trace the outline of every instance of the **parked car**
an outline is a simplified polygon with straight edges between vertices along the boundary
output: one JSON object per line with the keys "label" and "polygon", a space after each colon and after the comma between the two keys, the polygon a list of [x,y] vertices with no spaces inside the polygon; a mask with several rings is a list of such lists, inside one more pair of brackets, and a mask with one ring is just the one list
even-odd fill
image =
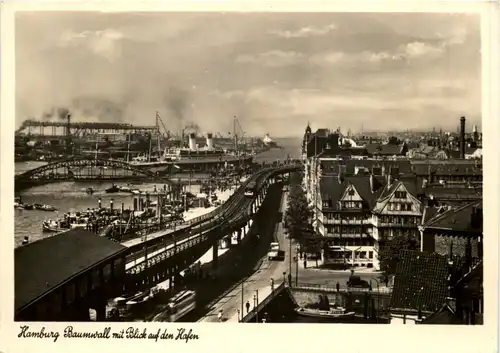
{"label": "parked car", "polygon": [[366,280],[362,280],[359,276],[354,275],[352,276],[351,276],[347,282],[347,286],[353,288],[369,288],[370,286],[370,285]]}

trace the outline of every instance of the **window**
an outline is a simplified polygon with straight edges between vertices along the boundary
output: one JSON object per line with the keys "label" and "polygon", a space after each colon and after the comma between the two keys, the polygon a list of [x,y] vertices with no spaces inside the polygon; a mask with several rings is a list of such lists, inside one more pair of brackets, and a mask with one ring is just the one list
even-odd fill
{"label": "window", "polygon": [[355,194],[354,190],[353,189],[349,189],[348,194],[350,196],[354,196]]}
{"label": "window", "polygon": [[78,283],[79,295],[82,298],[87,294],[88,290],[88,278],[85,276],[83,276]]}
{"label": "window", "polygon": [[373,251],[369,251],[368,253],[369,259],[373,259]]}
{"label": "window", "polygon": [[396,191],[395,194],[395,198],[400,199],[406,199],[407,196],[405,191]]}
{"label": "window", "polygon": [[91,272],[91,276],[92,280],[91,281],[92,285],[91,288],[92,290],[98,287],[100,283],[99,273],[99,269],[97,268]]}
{"label": "window", "polygon": [[109,263],[107,264],[106,264],[103,270],[103,274],[104,282],[108,282],[111,278],[111,264]]}
{"label": "window", "polygon": [[75,300],[75,296],[76,288],[75,282],[71,284],[67,285],[65,289],[66,290],[65,297],[67,305],[68,305],[72,304]]}

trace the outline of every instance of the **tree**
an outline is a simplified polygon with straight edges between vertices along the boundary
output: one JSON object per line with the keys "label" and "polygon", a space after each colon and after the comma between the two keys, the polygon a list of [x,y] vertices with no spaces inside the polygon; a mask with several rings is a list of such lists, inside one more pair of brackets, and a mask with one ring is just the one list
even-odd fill
{"label": "tree", "polygon": [[398,262],[399,262],[402,250],[417,250],[418,246],[418,241],[414,236],[407,234],[396,236],[382,245],[378,254],[378,258],[380,262],[380,270],[383,271],[385,279],[387,280],[389,276],[395,274]]}
{"label": "tree", "polygon": [[312,217],[312,211],[307,202],[305,194],[301,187],[297,185],[292,185],[288,201],[288,206],[285,215],[285,225],[292,239],[300,240],[306,234],[310,231],[311,226],[310,221]]}

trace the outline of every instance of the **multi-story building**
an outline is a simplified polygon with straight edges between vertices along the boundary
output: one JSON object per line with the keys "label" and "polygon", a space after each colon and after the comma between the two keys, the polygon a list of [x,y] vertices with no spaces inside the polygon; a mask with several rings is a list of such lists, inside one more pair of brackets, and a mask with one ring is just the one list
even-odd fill
{"label": "multi-story building", "polygon": [[421,222],[423,207],[422,203],[417,197],[417,193],[415,180],[409,179],[394,180],[392,176],[388,175],[387,182],[382,192],[378,198],[376,204],[372,210],[372,220],[374,227],[374,236],[382,242],[390,239],[395,236],[409,235],[418,238],[419,233],[418,228]]}
{"label": "multi-story building", "polygon": [[323,264],[368,267],[379,268],[377,256],[380,245],[394,236],[406,234],[414,236],[418,239],[418,227],[421,223],[422,209],[422,204],[416,196],[416,188],[412,180],[397,179],[395,173],[376,176],[365,169],[356,169],[356,174],[343,174],[347,168],[340,168],[341,172],[336,175],[320,175],[320,187],[316,196],[314,225],[318,233],[326,239],[323,255]]}
{"label": "multi-story building", "polygon": [[328,176],[321,179],[320,192],[318,196],[318,213],[317,225],[318,231],[326,240],[323,252],[323,264],[343,266],[378,267],[377,255],[378,247],[377,239],[373,237],[373,225],[371,219],[371,209],[374,204],[378,190],[373,190],[374,182],[370,176],[360,175],[344,177],[340,175],[336,177]]}

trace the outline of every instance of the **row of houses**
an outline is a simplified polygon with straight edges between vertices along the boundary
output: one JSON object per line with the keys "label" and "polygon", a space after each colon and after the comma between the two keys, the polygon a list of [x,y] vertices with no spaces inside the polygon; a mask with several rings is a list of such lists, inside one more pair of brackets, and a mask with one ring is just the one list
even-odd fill
{"label": "row of houses", "polygon": [[[352,148],[343,148],[336,142],[340,137],[333,134],[325,134],[320,148],[310,132],[304,139],[303,157],[305,166],[304,187],[313,210],[313,227],[325,245],[321,254],[323,264],[343,268],[370,267],[379,268],[378,252],[392,238],[399,235],[407,235],[416,238],[419,250],[403,252],[395,275],[393,294],[391,298],[391,313],[394,323],[463,323],[472,324],[482,322],[483,303],[482,282],[482,162],[463,159],[454,160],[358,159]],[[315,150],[312,154],[309,150],[312,144]]]}

